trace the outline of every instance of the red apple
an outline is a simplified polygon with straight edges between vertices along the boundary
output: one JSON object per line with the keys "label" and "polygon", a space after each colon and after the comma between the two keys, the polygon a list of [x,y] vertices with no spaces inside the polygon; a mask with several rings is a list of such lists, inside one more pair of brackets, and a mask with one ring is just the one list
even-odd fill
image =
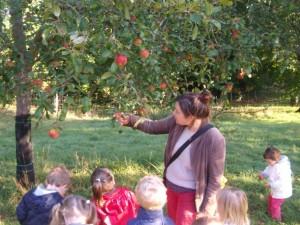
{"label": "red apple", "polygon": [[139,46],[143,43],[142,39],[138,37],[134,39],[133,44],[138,47]]}
{"label": "red apple", "polygon": [[130,17],[130,21],[133,22],[135,22],[137,18],[136,16],[132,15]]}
{"label": "red apple", "polygon": [[57,139],[60,135],[59,131],[56,129],[53,128],[48,131],[48,136],[53,139]]}
{"label": "red apple", "polygon": [[160,83],[160,88],[161,90],[165,90],[167,87],[167,83],[163,82]]}
{"label": "red apple", "polygon": [[240,31],[235,29],[231,30],[231,35],[232,39],[238,39],[239,37]]}
{"label": "red apple", "polygon": [[32,79],[31,84],[36,87],[40,89],[43,87],[43,80],[41,79]]}
{"label": "red apple", "polygon": [[144,49],[140,50],[139,54],[141,58],[145,59],[149,57],[150,53],[147,49]]}
{"label": "red apple", "polygon": [[128,60],[127,56],[124,55],[119,53],[119,55],[118,53],[115,57],[115,63],[121,68],[122,68],[126,65]]}

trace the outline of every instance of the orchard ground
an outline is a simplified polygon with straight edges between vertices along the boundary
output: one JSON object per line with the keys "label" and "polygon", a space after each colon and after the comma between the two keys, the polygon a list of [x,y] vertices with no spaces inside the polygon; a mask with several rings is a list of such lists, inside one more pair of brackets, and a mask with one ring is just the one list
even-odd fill
{"label": "orchard ground", "polygon": [[[73,183],[72,192],[87,197],[91,194],[89,179],[92,170],[98,166],[112,168],[118,184],[128,186],[133,189],[139,178],[147,174],[156,174],[161,175],[163,168],[163,151],[166,140],[166,135],[152,136],[124,127],[112,122],[111,118],[80,117],[72,116],[67,117],[66,121],[55,124],[54,120],[46,120],[41,122],[37,128],[32,123],[32,137],[34,152],[34,161],[37,183],[43,182],[46,174],[50,168],[58,164],[64,164],[72,171]],[[283,207],[284,217],[284,224],[300,224],[300,216],[299,212],[300,204],[300,137],[300,114],[295,112],[297,108],[273,106],[265,108],[255,107],[242,107],[231,109],[236,113],[224,113],[212,122],[222,131],[227,141],[226,176],[228,180],[227,185],[244,189],[248,196],[250,209],[249,211],[252,224],[277,224],[270,220],[266,214],[266,200],[267,192],[262,183],[257,177],[257,172],[266,166],[263,160],[262,154],[267,145],[274,145],[290,158],[294,175],[294,192],[292,198],[288,199]],[[0,171],[0,225],[14,225],[18,224],[15,217],[15,208],[24,192],[15,182],[15,169],[16,165],[15,152],[14,112],[9,110],[0,110]],[[52,139],[48,136],[48,132],[54,125],[58,125],[62,128],[59,139]]]}

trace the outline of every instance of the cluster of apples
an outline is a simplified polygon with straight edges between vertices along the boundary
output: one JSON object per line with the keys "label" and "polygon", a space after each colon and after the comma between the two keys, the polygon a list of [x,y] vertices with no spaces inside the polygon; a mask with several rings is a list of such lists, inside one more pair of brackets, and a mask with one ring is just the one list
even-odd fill
{"label": "cluster of apples", "polygon": [[[126,55],[119,53],[115,56],[115,61],[116,65],[120,68],[124,68],[128,61],[128,57]],[[141,48],[139,52],[139,56],[144,60],[148,58],[150,56],[150,52],[149,50],[145,48]],[[143,41],[140,37],[136,37],[133,41],[133,43],[136,47],[140,47],[142,45]],[[161,90],[165,90],[167,87],[168,86],[166,82],[161,82],[160,84],[160,88]],[[153,92],[153,88],[151,88],[152,90]]]}
{"label": "cluster of apples", "polygon": [[[115,63],[119,66],[117,67],[122,68],[127,64],[128,60],[128,57],[126,55],[119,53],[115,56]],[[139,52],[139,56],[143,59],[147,59],[150,55],[150,51],[148,49],[144,48],[142,48]],[[138,47],[140,47],[142,45],[143,41],[141,38],[137,37],[133,40],[133,44]]]}

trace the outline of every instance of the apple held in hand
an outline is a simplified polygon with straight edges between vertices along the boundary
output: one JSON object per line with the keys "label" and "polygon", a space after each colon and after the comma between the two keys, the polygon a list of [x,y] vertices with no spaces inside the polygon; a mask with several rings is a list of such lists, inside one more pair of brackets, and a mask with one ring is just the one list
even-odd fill
{"label": "apple held in hand", "polygon": [[140,50],[139,54],[141,58],[145,59],[149,57],[150,53],[147,49],[144,49]]}
{"label": "apple held in hand", "polygon": [[122,68],[127,64],[128,60],[127,56],[124,55],[119,53],[119,55],[118,53],[115,57],[115,62],[118,66],[118,67]]}
{"label": "apple held in hand", "polygon": [[59,131],[56,129],[50,129],[48,132],[48,136],[53,139],[57,139],[60,135]]}

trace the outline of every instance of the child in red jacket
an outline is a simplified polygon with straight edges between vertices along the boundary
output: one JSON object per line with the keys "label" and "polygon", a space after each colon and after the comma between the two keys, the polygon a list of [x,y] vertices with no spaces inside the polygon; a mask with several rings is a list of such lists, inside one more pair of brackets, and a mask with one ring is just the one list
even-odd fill
{"label": "child in red jacket", "polygon": [[100,221],[98,225],[126,225],[129,220],[135,217],[137,213],[138,207],[134,193],[126,188],[122,187],[116,187],[114,177],[112,173],[109,169],[105,168],[96,168],[91,176],[91,181],[93,196],[92,201],[95,205],[97,210],[97,215]]}

